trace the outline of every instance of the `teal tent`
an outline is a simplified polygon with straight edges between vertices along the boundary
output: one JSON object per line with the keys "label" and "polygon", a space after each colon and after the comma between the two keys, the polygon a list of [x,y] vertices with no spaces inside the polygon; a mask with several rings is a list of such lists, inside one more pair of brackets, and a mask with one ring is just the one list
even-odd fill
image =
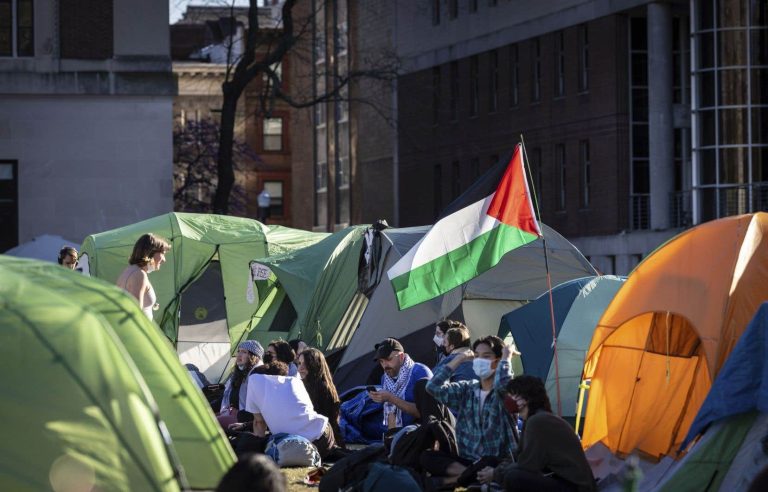
{"label": "teal tent", "polygon": [[503,316],[499,328],[499,337],[504,338],[511,333],[514,342],[521,355],[523,372],[540,378],[546,382],[547,390],[554,410],[558,409],[558,379],[560,388],[560,406],[563,416],[571,417],[576,415],[576,406],[584,359],[597,322],[626,278],[614,276],[597,276],[571,280],[553,288],[552,298],[557,344],[557,369],[555,363],[552,341],[552,328],[549,293],[544,293],[533,301]]}
{"label": "teal tent", "polygon": [[0,384],[3,396],[0,417],[4,437],[0,444],[0,490],[63,490],[61,482],[74,478],[97,489],[122,490],[147,490],[212,489],[234,461],[234,456],[206,401],[179,362],[169,344],[157,327],[146,319],[133,300],[120,289],[51,264],[0,256]]}

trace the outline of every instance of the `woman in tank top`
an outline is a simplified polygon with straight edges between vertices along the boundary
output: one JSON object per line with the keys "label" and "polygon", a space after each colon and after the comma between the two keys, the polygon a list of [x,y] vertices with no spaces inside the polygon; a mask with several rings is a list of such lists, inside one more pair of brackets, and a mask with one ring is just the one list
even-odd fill
{"label": "woman in tank top", "polygon": [[149,233],[140,237],[135,244],[129,262],[129,266],[122,272],[115,285],[122,288],[137,299],[140,307],[146,316],[151,320],[153,319],[153,311],[158,308],[157,299],[154,289],[149,281],[148,274],[159,269],[162,264],[166,262],[165,254],[171,247],[167,241],[153,234]]}

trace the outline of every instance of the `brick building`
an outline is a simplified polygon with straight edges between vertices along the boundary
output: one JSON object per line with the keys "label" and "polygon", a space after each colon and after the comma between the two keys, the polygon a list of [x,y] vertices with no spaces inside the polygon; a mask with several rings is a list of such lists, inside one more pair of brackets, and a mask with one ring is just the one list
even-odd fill
{"label": "brick building", "polygon": [[[173,70],[178,80],[179,92],[174,101],[174,119],[178,129],[192,122],[207,120],[218,123],[222,101],[221,88],[227,68],[227,55],[230,44],[232,48],[231,59],[236,59],[244,48],[244,38],[247,27],[247,7],[239,7],[230,12],[229,8],[205,6],[189,6],[182,19],[171,26],[172,52],[174,57]],[[264,188],[269,192],[271,200],[269,223],[293,226],[291,166],[293,162],[292,146],[306,146],[300,139],[292,138],[294,110],[284,102],[278,101],[268,118],[262,115],[260,99],[264,81],[260,78],[251,82],[239,102],[235,127],[236,138],[250,146],[254,155],[244,157],[243,173],[236,173],[236,179],[246,190],[245,216],[258,218],[257,196]],[[264,32],[277,31],[280,7],[259,7],[259,22]],[[289,54],[280,66],[281,81],[284,90],[289,91],[293,78],[294,65]],[[191,191],[211,199],[216,187],[211,185]]]}
{"label": "brick building", "polygon": [[429,224],[446,204],[524,136],[532,168],[532,182],[539,196],[542,220],[572,240],[602,272],[625,274],[654,248],[682,229],[705,220],[767,208],[764,178],[768,153],[764,91],[768,32],[765,2],[712,1],[634,1],[500,2],[437,0],[403,4],[395,21],[397,51],[406,69],[397,86],[399,225]]}

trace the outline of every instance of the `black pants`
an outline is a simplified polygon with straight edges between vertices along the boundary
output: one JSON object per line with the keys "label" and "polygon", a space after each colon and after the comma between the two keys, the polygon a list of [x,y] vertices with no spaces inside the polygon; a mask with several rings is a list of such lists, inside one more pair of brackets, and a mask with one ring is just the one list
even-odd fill
{"label": "black pants", "polygon": [[443,404],[439,402],[430,394],[426,390],[426,385],[429,378],[422,378],[417,381],[414,386],[414,402],[420,414],[420,422],[423,424],[427,423],[432,419],[449,421],[451,425],[455,428],[455,419],[448,408]]}
{"label": "black pants", "polygon": [[535,472],[515,467],[511,467],[504,473],[504,489],[507,491],[523,492],[527,491],[536,492],[576,492],[578,489],[576,485],[559,477],[553,476],[546,476],[538,472]]}

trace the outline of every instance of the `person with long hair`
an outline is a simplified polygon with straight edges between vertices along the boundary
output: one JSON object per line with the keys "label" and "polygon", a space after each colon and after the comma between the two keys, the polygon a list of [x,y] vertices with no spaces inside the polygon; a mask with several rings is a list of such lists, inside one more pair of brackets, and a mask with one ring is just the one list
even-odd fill
{"label": "person with long hair", "polygon": [[136,242],[129,260],[129,265],[117,279],[116,284],[137,299],[140,307],[146,316],[151,320],[153,319],[153,311],[159,308],[155,292],[149,280],[148,274],[158,270],[166,260],[165,255],[171,248],[170,244],[164,239],[151,233],[147,233],[141,236]]}
{"label": "person with long hair", "polygon": [[252,369],[263,364],[264,349],[257,340],[247,340],[239,343],[236,355],[235,366],[230,376],[226,381],[220,410],[217,417],[224,430],[237,421],[238,412],[245,411],[247,388],[247,377]]}
{"label": "person with long hair", "polygon": [[593,475],[578,437],[571,426],[563,419],[553,413],[543,380],[529,375],[522,375],[509,381],[506,388],[511,401],[511,411],[516,411],[524,423],[515,460],[504,461],[494,468],[488,467],[478,472],[478,480],[487,483],[491,481],[503,486],[505,490],[526,491],[538,491],[542,490],[584,492],[591,492],[597,490]]}
{"label": "person with long hair", "polygon": [[325,358],[321,351],[315,348],[307,348],[298,355],[298,373],[303,382],[315,409],[319,413],[327,417],[333,431],[335,441],[338,446],[345,447],[339,424],[340,406],[341,402],[334,384],[330,370]]}

